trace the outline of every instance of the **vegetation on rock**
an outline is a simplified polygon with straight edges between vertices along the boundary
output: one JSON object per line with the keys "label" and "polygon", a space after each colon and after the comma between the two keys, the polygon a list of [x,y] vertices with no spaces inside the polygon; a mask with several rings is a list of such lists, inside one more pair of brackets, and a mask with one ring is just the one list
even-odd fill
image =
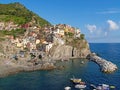
{"label": "vegetation on rock", "polygon": [[50,23],[42,18],[40,17],[36,14],[29,10],[25,7],[19,3],[17,1],[16,3],[4,4],[0,4],[0,9],[1,7],[0,12],[0,21],[6,21],[4,22],[13,21],[15,23],[20,25],[23,24],[30,22],[32,22],[30,21],[34,18],[36,24],[39,24],[41,26],[50,25]]}
{"label": "vegetation on rock", "polygon": [[24,32],[27,30],[23,29],[16,29],[18,30],[13,30],[9,31],[5,30],[0,31],[0,36],[10,35],[14,36],[14,38],[17,36],[24,35]]}

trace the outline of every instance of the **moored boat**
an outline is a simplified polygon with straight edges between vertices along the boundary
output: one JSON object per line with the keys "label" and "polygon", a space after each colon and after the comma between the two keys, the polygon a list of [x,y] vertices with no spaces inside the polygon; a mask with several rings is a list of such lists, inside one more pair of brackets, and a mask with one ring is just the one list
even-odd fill
{"label": "moored boat", "polygon": [[91,88],[94,90],[96,90],[97,87],[93,84],[90,84]]}
{"label": "moored boat", "polygon": [[74,77],[69,79],[75,84],[79,84],[81,81],[81,79],[80,78],[76,78]]}
{"label": "moored boat", "polygon": [[110,90],[109,85],[105,84],[100,84],[95,88],[98,90]]}
{"label": "moored boat", "polygon": [[77,84],[76,86],[75,84],[75,88],[82,89],[86,88],[86,85]]}
{"label": "moored boat", "polygon": [[112,85],[111,84],[110,89],[113,89],[114,90],[115,88],[116,87]]}
{"label": "moored boat", "polygon": [[68,86],[63,89],[67,90],[71,90],[71,87]]}
{"label": "moored boat", "polygon": [[78,84],[83,85],[87,84],[86,83],[82,81]]}

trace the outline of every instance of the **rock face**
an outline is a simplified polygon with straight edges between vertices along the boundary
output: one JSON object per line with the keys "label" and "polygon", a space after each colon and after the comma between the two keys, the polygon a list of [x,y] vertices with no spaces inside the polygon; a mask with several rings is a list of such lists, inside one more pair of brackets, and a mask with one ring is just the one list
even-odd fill
{"label": "rock face", "polygon": [[52,59],[56,60],[65,59],[69,59],[69,57],[72,57],[72,53],[73,47],[72,46],[64,45],[57,45],[53,46],[53,47],[50,51],[49,53],[52,58]]}
{"label": "rock face", "polygon": [[64,60],[68,60],[70,58],[86,58],[87,55],[90,54],[89,46],[90,45],[86,44],[85,48],[80,48],[80,46],[75,47],[71,45],[55,45],[51,48],[49,53],[52,58],[52,59],[56,60],[60,60],[60,59]]}
{"label": "rock face", "polygon": [[78,58],[76,57],[81,58],[86,58],[89,53],[90,55],[90,50],[89,45],[86,40],[81,40],[83,41],[79,41],[73,46],[74,48],[73,53],[73,57],[75,57]]}
{"label": "rock face", "polygon": [[[24,53],[24,57],[21,57],[21,56],[18,51],[21,49],[16,47],[10,43],[6,41],[2,41],[2,43],[0,43],[0,77],[3,77],[13,74],[20,72],[28,71],[43,70],[50,70],[55,68],[54,62],[48,59],[49,57],[46,56],[42,59],[44,60],[38,59],[37,62],[35,57],[35,59],[31,59],[29,52]],[[17,55],[18,59],[15,59],[14,57],[15,53],[19,53]],[[5,47],[8,46],[7,48]]]}

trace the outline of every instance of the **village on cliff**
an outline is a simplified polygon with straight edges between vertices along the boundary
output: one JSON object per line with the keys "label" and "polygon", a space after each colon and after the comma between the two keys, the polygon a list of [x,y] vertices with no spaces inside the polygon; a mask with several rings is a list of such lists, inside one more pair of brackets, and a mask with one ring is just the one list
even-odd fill
{"label": "village on cliff", "polygon": [[[51,26],[46,25],[45,27],[41,27],[33,24],[36,22],[33,19],[33,21],[26,24],[20,26],[11,22],[0,22],[0,29],[1,31],[4,30],[8,31],[20,29],[21,28],[26,30],[24,34],[25,35],[19,36],[7,35],[5,36],[5,40],[3,41],[2,42],[0,46],[1,50],[0,55],[0,64],[4,66],[9,65],[9,69],[12,65],[12,69],[14,65],[15,69],[17,67],[23,67],[26,72],[26,70],[31,71],[36,68],[37,69],[49,69],[53,67],[54,65],[54,60],[52,60],[52,57],[51,57],[49,52],[52,47],[56,45],[65,45],[67,41],[66,37],[67,38],[71,38],[78,39],[83,38],[84,40],[84,35],[80,33],[80,29],[72,27],[72,26],[64,24],[52,25],[54,26],[50,25]],[[23,70],[23,69],[21,70],[22,72]],[[38,67],[33,67],[36,66]],[[24,68],[27,68],[27,70],[26,69]],[[6,70],[8,71],[7,68]],[[65,57],[64,59],[66,59]]]}
{"label": "village on cliff", "polygon": [[14,38],[16,37],[12,36],[9,35],[8,37],[8,35],[6,36],[8,41],[10,41],[5,44],[5,46],[6,46],[4,50],[6,50],[5,52],[8,50],[6,49],[11,49],[10,47],[14,46],[18,48],[19,48],[20,51],[24,51],[26,49],[30,51],[30,53],[31,53],[37,50],[42,51],[47,53],[48,51],[49,53],[50,47],[51,49],[53,45],[60,44],[62,45],[66,43],[65,38],[66,36],[71,37],[71,36],[75,38],[80,38],[81,35],[80,30],[80,29],[72,27],[72,26],[64,24],[60,24],[52,26],[46,26],[42,28],[39,26],[34,26],[32,25],[34,21],[32,22],[31,22],[27,24],[25,24],[21,26],[16,25],[12,22],[7,23],[3,22],[0,22],[0,30],[9,30],[7,31],[15,30],[21,28],[23,28],[27,31],[24,34],[24,36]]}

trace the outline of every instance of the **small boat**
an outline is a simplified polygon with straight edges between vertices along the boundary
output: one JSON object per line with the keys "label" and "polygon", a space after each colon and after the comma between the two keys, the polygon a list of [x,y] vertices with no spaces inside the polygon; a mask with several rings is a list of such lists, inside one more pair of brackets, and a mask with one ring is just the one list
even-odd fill
{"label": "small boat", "polygon": [[113,86],[110,86],[110,89],[115,89],[115,86],[111,85]]}
{"label": "small boat", "polygon": [[97,89],[98,90],[102,90],[102,86],[97,86],[96,90]]}
{"label": "small boat", "polygon": [[70,79],[74,84],[78,84],[82,81],[81,80],[80,78],[76,78],[74,77]]}
{"label": "small boat", "polygon": [[109,85],[105,84],[98,84],[100,85],[95,88],[98,90],[109,90]]}
{"label": "small boat", "polygon": [[85,85],[85,82],[80,81],[82,82],[78,83],[81,85]]}
{"label": "small boat", "polygon": [[86,88],[86,85],[82,85],[78,84],[74,86],[76,87],[74,88],[82,89]]}
{"label": "small boat", "polygon": [[81,82],[81,79],[71,78],[70,80],[75,84],[77,84]]}
{"label": "small boat", "polygon": [[71,87],[68,86],[63,89],[67,90],[71,90]]}
{"label": "small boat", "polygon": [[105,89],[109,90],[107,89],[109,89],[109,85],[105,84],[102,84],[102,88]]}
{"label": "small boat", "polygon": [[81,61],[81,64],[84,64],[84,61]]}
{"label": "small boat", "polygon": [[91,87],[95,89],[97,88],[94,84],[90,84]]}

